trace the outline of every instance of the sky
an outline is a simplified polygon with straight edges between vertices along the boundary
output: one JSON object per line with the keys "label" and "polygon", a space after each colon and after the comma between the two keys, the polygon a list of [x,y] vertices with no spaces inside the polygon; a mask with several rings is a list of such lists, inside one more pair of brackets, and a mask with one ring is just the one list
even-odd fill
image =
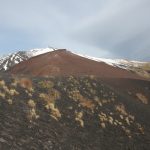
{"label": "sky", "polygon": [[58,48],[65,48],[78,53],[99,57],[112,58],[120,58],[134,60],[150,61],[150,0],[0,0],[0,55],[2,55],[20,50],[29,50],[35,48],[53,47]]}

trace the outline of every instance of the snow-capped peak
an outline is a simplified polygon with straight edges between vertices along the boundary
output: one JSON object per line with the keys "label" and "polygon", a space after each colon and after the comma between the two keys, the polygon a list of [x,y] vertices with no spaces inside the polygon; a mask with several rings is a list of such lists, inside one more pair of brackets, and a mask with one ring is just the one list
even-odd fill
{"label": "snow-capped peak", "polygon": [[[36,56],[49,52],[51,52],[59,49],[51,48],[36,48],[38,49],[33,49],[26,51],[19,51],[0,58],[0,71],[4,71],[9,69],[10,67],[14,66],[14,65],[33,57]],[[112,59],[100,58],[84,55],[73,52],[70,53],[72,53],[85,58],[99,62],[103,62],[114,67],[117,67],[128,70],[133,70],[130,68],[135,67],[139,67],[143,65],[148,62],[131,61],[130,61],[123,59]]]}
{"label": "snow-capped peak", "polygon": [[51,48],[43,48],[39,49],[32,49],[28,51],[27,50],[27,55],[30,57],[32,57],[36,56],[49,52],[56,50],[57,49]]}
{"label": "snow-capped peak", "polygon": [[36,56],[49,52],[56,50],[57,49],[51,48],[40,48],[42,49],[38,48],[40,49],[33,49],[26,51],[20,51],[10,54],[9,54],[5,56],[0,58],[0,71],[4,71],[9,69],[10,67],[14,66],[14,65],[26,60],[27,60],[32,57]]}

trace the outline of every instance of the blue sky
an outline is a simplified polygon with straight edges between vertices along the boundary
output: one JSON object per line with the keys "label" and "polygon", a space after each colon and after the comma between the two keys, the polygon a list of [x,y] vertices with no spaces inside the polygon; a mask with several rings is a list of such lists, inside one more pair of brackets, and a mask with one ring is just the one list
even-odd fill
{"label": "blue sky", "polygon": [[28,50],[34,48],[42,48],[50,46],[58,48],[65,48],[80,53],[98,57],[115,58],[120,58],[140,60],[150,60],[150,21],[149,17],[150,11],[150,0],[0,0],[0,51],[1,55],[21,50]]}

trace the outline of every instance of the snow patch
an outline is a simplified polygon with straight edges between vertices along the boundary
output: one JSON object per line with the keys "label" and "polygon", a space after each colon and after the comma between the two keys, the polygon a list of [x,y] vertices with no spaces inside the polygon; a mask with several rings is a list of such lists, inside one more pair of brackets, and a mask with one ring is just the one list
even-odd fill
{"label": "snow patch", "polygon": [[27,51],[27,55],[30,57],[38,56],[39,55],[49,52],[54,51],[54,49],[52,48],[44,48],[42,49],[34,49]]}
{"label": "snow patch", "polygon": [[[17,64],[24,60],[26,60],[32,57],[36,56],[49,52],[56,50],[57,49],[51,48],[43,48],[39,49],[33,49],[26,51],[21,51],[10,54],[6,55],[8,56],[2,57],[0,59],[0,70],[6,70],[10,68],[8,67],[14,66],[12,65]],[[23,52],[25,53],[20,53]]]}
{"label": "snow patch", "polygon": [[117,67],[128,70],[130,66],[131,67],[139,67],[148,62],[133,61],[129,61],[124,59],[113,59],[99,58],[86,55],[84,55],[72,52],[72,53],[85,58],[99,62],[103,62],[114,67]]}

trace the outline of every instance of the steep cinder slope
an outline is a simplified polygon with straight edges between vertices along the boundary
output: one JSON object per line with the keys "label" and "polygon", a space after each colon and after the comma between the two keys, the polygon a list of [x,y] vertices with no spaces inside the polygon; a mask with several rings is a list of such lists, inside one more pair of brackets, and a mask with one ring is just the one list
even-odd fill
{"label": "steep cinder slope", "polygon": [[74,54],[66,50],[58,50],[56,51],[55,51],[44,54],[34,57],[15,66],[11,68],[8,72],[14,74],[22,74],[38,76],[55,75],[59,76],[60,75],[93,75],[101,77],[106,77],[125,78],[140,78],[139,76],[123,69],[113,67],[102,62],[97,62]]}

